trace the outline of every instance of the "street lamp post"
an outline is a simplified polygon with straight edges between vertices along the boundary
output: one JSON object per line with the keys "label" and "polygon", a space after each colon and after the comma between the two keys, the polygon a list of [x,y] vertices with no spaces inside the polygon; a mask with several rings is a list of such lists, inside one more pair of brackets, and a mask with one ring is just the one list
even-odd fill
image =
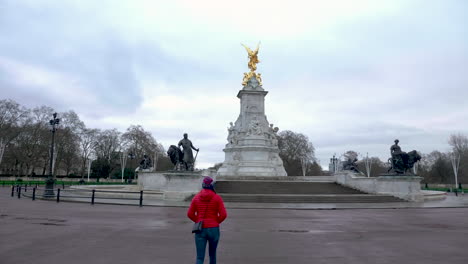
{"label": "street lamp post", "polygon": [[46,198],[55,197],[54,190],[53,165],[53,161],[54,149],[55,139],[56,125],[58,125],[61,119],[57,118],[57,113],[53,113],[53,119],[50,120],[49,123],[52,127],[51,131],[52,133],[52,140],[50,150],[49,174],[47,180],[46,179],[46,184],[43,196]]}
{"label": "street lamp post", "polygon": [[[130,166],[133,167],[134,164],[133,160],[135,159],[136,155],[135,156],[134,152],[132,152],[128,154],[128,156],[131,160],[131,162]],[[130,183],[132,179],[131,177],[132,177],[131,173],[129,176],[128,182]],[[135,172],[132,173],[134,173],[134,177],[136,180]]]}
{"label": "street lamp post", "polygon": [[337,160],[336,155],[335,153],[331,159],[330,157],[331,168],[328,169],[331,170],[329,169],[333,170],[333,173],[336,173],[338,170],[338,158]]}

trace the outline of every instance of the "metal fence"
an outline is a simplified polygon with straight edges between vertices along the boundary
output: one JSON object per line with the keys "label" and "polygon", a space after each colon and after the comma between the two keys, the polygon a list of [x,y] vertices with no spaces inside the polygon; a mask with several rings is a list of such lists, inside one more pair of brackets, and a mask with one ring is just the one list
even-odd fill
{"label": "metal fence", "polygon": [[90,190],[82,189],[67,189],[65,185],[59,186],[62,188],[55,188],[53,196],[44,197],[44,193],[45,189],[44,186],[23,184],[24,185],[11,185],[11,197],[16,197],[20,200],[22,197],[31,199],[34,201],[36,198],[48,200],[54,200],[58,203],[62,201],[88,202],[93,205],[95,204],[97,199],[104,200],[112,200],[135,201],[134,202],[124,203],[130,205],[136,205],[143,206],[144,191],[137,192],[125,191],[98,190],[94,189]]}

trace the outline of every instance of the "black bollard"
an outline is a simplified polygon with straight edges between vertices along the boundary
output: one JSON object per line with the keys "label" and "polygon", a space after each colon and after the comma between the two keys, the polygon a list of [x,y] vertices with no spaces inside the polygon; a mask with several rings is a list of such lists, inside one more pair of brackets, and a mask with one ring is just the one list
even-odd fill
{"label": "black bollard", "polygon": [[11,197],[14,197],[14,192],[15,188],[13,184],[12,186],[11,195]]}
{"label": "black bollard", "polygon": [[94,205],[95,195],[95,191],[93,188],[92,193],[92,197],[91,204]]}
{"label": "black bollard", "polygon": [[143,204],[143,191],[140,191],[140,195],[139,206],[141,207]]}
{"label": "black bollard", "polygon": [[428,183],[425,183],[425,189],[426,189],[430,188],[428,187]]}
{"label": "black bollard", "polygon": [[58,204],[60,201],[60,190],[62,189],[58,188],[57,191],[57,200],[56,200]]}
{"label": "black bollard", "polygon": [[34,201],[35,200],[36,188],[33,188],[32,200]]}
{"label": "black bollard", "polygon": [[27,184],[25,184],[25,189],[24,187],[25,190],[23,191],[27,192]]}
{"label": "black bollard", "polygon": [[65,189],[65,185],[66,184],[62,183],[62,187],[64,187],[61,189]]}
{"label": "black bollard", "polygon": [[18,186],[18,199],[22,198],[21,197],[21,186]]}
{"label": "black bollard", "polygon": [[459,189],[464,189],[462,187],[462,183],[457,184],[459,185],[459,187],[458,185]]}

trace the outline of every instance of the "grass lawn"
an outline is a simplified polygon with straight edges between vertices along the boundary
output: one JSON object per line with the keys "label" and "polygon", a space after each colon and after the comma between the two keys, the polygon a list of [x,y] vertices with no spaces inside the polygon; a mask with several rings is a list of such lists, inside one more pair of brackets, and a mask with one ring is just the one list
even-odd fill
{"label": "grass lawn", "polygon": [[[422,190],[426,190],[441,191],[450,192],[450,188],[422,188]],[[468,189],[467,188],[463,188],[463,191],[464,193],[468,193]],[[457,189],[458,192],[462,192],[462,189]],[[451,189],[454,190],[454,188]]]}

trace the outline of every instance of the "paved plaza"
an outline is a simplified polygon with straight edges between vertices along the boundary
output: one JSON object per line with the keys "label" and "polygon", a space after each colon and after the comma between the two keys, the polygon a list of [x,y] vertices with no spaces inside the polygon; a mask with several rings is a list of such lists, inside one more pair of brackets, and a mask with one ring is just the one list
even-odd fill
{"label": "paved plaza", "polygon": [[[303,210],[265,209],[228,209],[228,217],[221,227],[222,235],[218,253],[218,263],[226,264],[251,263],[393,263],[468,263],[468,208],[433,208],[375,209]],[[11,198],[8,188],[0,188],[0,264],[28,263],[43,264],[64,263],[110,263],[114,264],[145,263],[169,264],[194,263],[195,252],[190,220],[186,217],[186,208],[176,207],[131,206],[56,202]]]}

